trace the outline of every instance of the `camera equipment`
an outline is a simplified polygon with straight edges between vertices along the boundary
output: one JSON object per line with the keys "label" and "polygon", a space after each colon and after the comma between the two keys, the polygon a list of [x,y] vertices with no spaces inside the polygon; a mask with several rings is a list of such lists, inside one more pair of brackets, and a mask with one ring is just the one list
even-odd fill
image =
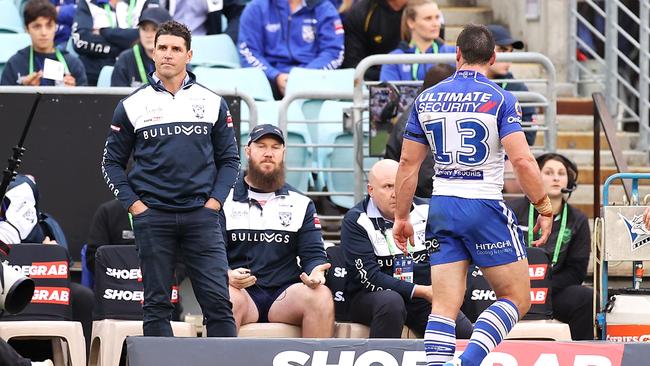
{"label": "camera equipment", "polygon": [[[33,280],[25,276],[20,272],[11,267],[6,260],[10,251],[10,245],[0,242],[0,279],[0,311],[6,311],[12,314],[22,311],[30,302],[34,293],[35,284]],[[0,203],[4,203],[4,199],[7,188],[17,174],[17,170],[21,162],[21,158],[25,151],[25,149],[23,145],[32,122],[38,105],[42,97],[42,93],[37,93],[26,123],[19,141],[17,145],[13,147],[13,155],[8,159],[9,165],[3,172],[3,178],[0,184]],[[12,230],[16,228],[6,228]],[[6,221],[12,226],[11,222]]]}

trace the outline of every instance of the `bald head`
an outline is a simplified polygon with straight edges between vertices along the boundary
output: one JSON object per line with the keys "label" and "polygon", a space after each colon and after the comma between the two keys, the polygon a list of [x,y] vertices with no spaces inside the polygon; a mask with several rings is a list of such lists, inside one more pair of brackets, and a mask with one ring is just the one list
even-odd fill
{"label": "bald head", "polygon": [[399,164],[398,162],[390,159],[383,159],[374,164],[369,173],[368,180],[368,193],[379,210],[385,218],[393,220],[396,204],[394,191],[395,180]]}
{"label": "bald head", "polygon": [[384,159],[375,163],[370,170],[368,178],[368,184],[376,184],[378,180],[382,180],[386,178],[391,178],[394,180],[395,176],[396,176],[399,164],[397,161],[390,159]]}

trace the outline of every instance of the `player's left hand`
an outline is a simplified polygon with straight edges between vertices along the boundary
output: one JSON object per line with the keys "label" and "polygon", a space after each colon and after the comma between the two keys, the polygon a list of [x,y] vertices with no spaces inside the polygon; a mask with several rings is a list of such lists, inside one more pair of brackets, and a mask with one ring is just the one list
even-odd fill
{"label": "player's left hand", "polygon": [[533,229],[533,232],[536,233],[541,229],[541,237],[531,243],[534,247],[538,247],[544,245],[550,235],[552,227],[553,221],[553,217],[538,215],[536,223]]}
{"label": "player's left hand", "polygon": [[70,74],[66,74],[63,79],[63,82],[65,86],[76,86],[76,81],[74,77]]}
{"label": "player's left hand", "polygon": [[646,208],[643,214],[643,221],[647,230],[650,230],[650,207],[646,207]]}
{"label": "player's left hand", "polygon": [[414,232],[412,224],[408,220],[396,219],[393,226],[393,236],[396,246],[406,255],[408,255],[407,248],[407,242],[414,243]]}
{"label": "player's left hand", "polygon": [[325,284],[325,272],[331,267],[331,263],[325,263],[315,267],[308,276],[305,272],[301,273],[300,278],[303,283],[309,287],[313,289],[319,286]]}

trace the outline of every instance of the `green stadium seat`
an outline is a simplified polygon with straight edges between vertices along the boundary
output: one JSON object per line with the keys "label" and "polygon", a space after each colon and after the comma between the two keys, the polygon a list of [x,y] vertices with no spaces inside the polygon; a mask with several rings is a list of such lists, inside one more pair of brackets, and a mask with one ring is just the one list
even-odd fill
{"label": "green stadium seat", "polygon": [[111,85],[111,78],[114,67],[112,66],[104,66],[101,70],[99,76],[98,75],[97,87],[110,87]]}
{"label": "green stadium seat", "polygon": [[14,2],[10,0],[0,0],[0,32],[5,33],[24,33],[24,26],[18,8]]}
{"label": "green stadium seat", "polygon": [[192,42],[191,47],[193,51],[193,56],[190,65],[195,66],[215,67],[230,68],[232,69],[241,67],[240,63],[238,50],[230,37],[226,34],[217,34],[215,35],[202,35],[192,37]]}
{"label": "green stadium seat", "polygon": [[264,101],[273,101],[273,96],[271,88],[263,71],[257,68],[248,68],[230,69],[203,67],[196,67],[193,71],[199,83],[209,88],[214,89],[238,88],[239,90],[257,100]]}

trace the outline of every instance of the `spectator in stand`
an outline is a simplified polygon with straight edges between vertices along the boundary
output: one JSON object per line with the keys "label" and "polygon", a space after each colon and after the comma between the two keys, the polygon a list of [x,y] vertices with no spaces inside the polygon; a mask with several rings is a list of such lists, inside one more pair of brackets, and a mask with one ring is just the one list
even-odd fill
{"label": "spectator in stand", "polygon": [[227,18],[227,27],[225,31],[233,40],[236,45],[237,43],[239,27],[239,19],[246,4],[245,0],[226,0],[222,1],[214,0],[160,0],[161,5],[165,7],[176,21],[186,24],[191,31],[193,36],[200,35],[222,34],[222,14]]}
{"label": "spectator in stand", "polygon": [[[386,54],[396,49],[400,41],[400,28],[395,26],[401,22],[402,12],[408,0],[359,0],[346,12],[344,24],[345,34],[345,55],[342,68],[355,68],[364,57],[376,54]],[[380,72],[380,66],[374,66],[365,73],[365,80],[379,80]]]}
{"label": "spectator in stand", "polygon": [[290,70],[295,67],[314,69],[338,69],[343,61],[344,47],[344,30],[338,13],[329,0],[317,0],[305,3],[300,0],[253,0],[245,8],[241,18],[239,36],[239,50],[243,67],[258,67],[264,71],[269,81],[276,99],[283,98]]}
{"label": "spectator in stand", "polygon": [[96,86],[101,69],[105,66],[113,66],[117,56],[124,50],[133,46],[139,36],[137,26],[139,17],[142,11],[152,5],[158,6],[157,0],[85,0],[79,2],[72,29],[74,47],[85,67],[88,79],[89,86]]}
{"label": "spectator in stand", "polygon": [[[548,240],[542,247],[552,259],[552,305],[554,318],[569,324],[573,340],[593,340],[593,289],[582,285],[586,277],[591,247],[591,235],[587,217],[575,207],[567,203],[571,193],[576,189],[578,174],[577,166],[562,154],[548,153],[537,158],[545,189],[550,198],[553,209],[554,221],[551,233]],[[530,223],[535,222],[537,214],[525,197],[507,202],[515,214],[528,246],[537,236]]]}
{"label": "spectator in stand", "polygon": [[57,26],[55,38],[55,44],[61,49],[66,49],[66,44],[71,35],[71,29],[77,6],[76,0],[49,0],[55,7],[57,12],[57,16],[56,20]]}
{"label": "spectator in stand", "polygon": [[230,297],[237,326],[258,322],[277,322],[302,326],[302,337],[315,338],[333,337],[334,329],[334,306],[330,290],[325,285],[325,272],[330,266],[326,258],[320,224],[313,201],[285,183],[284,157],[285,153],[285,141],[281,130],[269,124],[255,126],[251,133],[245,151],[248,161],[248,174],[238,180],[224,203],[224,236],[227,240]]}
{"label": "spectator in stand", "polygon": [[[56,8],[46,0],[31,0],[24,6],[23,15],[25,27],[32,41],[31,45],[19,51],[10,58],[4,68],[0,82],[1,85],[52,86],[80,86],[87,85],[86,72],[82,63],[77,57],[57,48],[55,44],[56,21],[57,13]],[[62,64],[63,68],[62,80],[55,80],[43,77],[46,59]]]}
{"label": "spectator in stand", "polygon": [[[442,14],[439,9],[437,3],[432,0],[409,0],[403,11],[401,22],[401,41],[397,49],[393,50],[390,54],[455,53],[455,47],[444,44],[444,41],[440,38],[441,20]],[[386,64],[381,66],[380,81],[403,81],[424,80],[426,73],[433,65],[422,64]]]}
{"label": "spectator in stand", "polygon": [[[498,85],[505,90],[512,92],[526,92],[528,89],[525,84],[518,82],[509,82],[507,81],[501,82],[497,79],[515,79],[509,70],[513,63],[507,62],[496,62],[491,65],[486,76],[494,81]],[[520,50],[524,48],[524,43],[520,40],[514,39],[506,27],[496,24],[492,24],[487,26],[491,32],[495,40],[495,52],[500,53],[510,53],[515,49]],[[534,117],[535,111],[535,107],[522,107],[522,123],[535,125],[535,121]],[[534,145],[536,136],[536,130],[524,131],[528,145],[530,146]]]}
{"label": "spectator in stand", "polygon": [[147,83],[147,74],[154,72],[154,63],[152,59],[155,36],[160,24],[172,19],[168,12],[164,8],[156,7],[150,7],[142,12],[138,23],[139,33],[139,42],[131,48],[124,51],[120,54],[115,64],[111,79],[111,86],[138,87],[144,83]]}
{"label": "spectator in stand", "polygon": [[[410,248],[410,256],[406,257],[395,245],[392,239],[392,226],[395,209],[395,179],[399,162],[389,159],[383,159],[373,165],[368,176],[368,196],[349,211],[343,221],[341,231],[341,244],[345,256],[347,270],[352,275],[348,280],[347,290],[351,299],[350,308],[350,320],[370,326],[370,338],[400,338],[403,326],[408,326],[419,337],[423,337],[431,309],[432,292],[429,259],[430,243],[425,242],[424,235],[428,213],[428,203],[423,199],[415,199],[410,212],[409,217],[414,226],[416,242]],[[456,322],[456,334],[458,338],[469,338],[472,332],[472,323],[460,312]]]}
{"label": "spectator in stand", "polygon": [[[409,115],[409,113],[403,113],[393,127],[386,146],[385,158],[400,161],[401,153],[404,132]],[[415,193],[415,196],[422,198],[427,198],[431,196],[432,190],[432,180],[434,173],[434,163],[432,151],[428,151],[418,173],[418,182]],[[436,84],[454,74],[455,68],[448,64],[436,64],[427,71],[422,87],[418,93],[418,95],[424,90]],[[412,108],[412,104],[404,110],[409,112]]]}

